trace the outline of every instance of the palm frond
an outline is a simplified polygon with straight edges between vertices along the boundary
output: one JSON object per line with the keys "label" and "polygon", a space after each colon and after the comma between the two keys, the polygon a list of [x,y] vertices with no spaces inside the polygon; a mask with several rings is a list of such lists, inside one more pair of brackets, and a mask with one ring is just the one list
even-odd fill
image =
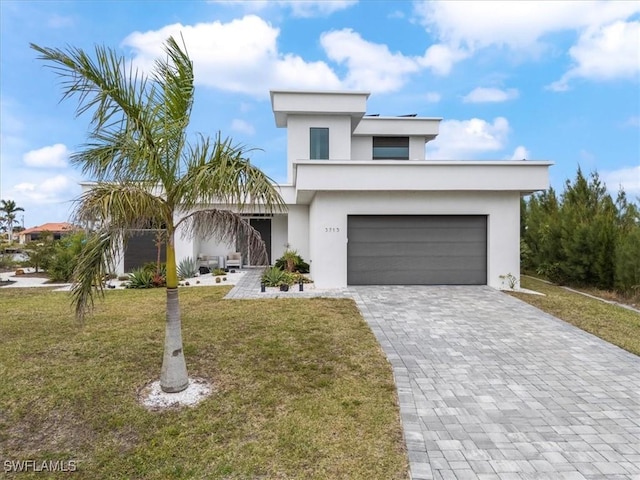
{"label": "palm frond", "polygon": [[187,155],[187,170],[176,192],[180,197],[180,202],[186,209],[195,208],[201,204],[222,203],[232,205],[241,211],[248,205],[261,205],[267,213],[285,210],[285,203],[274,186],[274,182],[258,168],[254,166],[245,158],[246,152],[243,146],[233,144],[230,138],[223,139],[219,132],[213,144],[209,138],[200,137],[199,141],[189,149]]}
{"label": "palm frond", "polygon": [[93,309],[95,297],[104,295],[102,282],[106,274],[112,271],[113,259],[122,240],[119,234],[104,229],[89,235],[79,255],[74,273],[75,282],[72,288],[72,301],[75,307],[75,313],[78,321],[83,322],[86,314]]}
{"label": "palm frond", "polygon": [[[53,71],[60,77],[63,91],[62,100],[74,97],[78,100],[76,115],[80,116],[88,112],[92,112],[91,124],[91,135],[99,135],[109,131],[131,136],[131,142],[144,144],[146,156],[130,156],[127,151],[121,153],[121,157],[131,163],[131,170],[138,173],[141,169],[136,163],[149,160],[157,150],[154,139],[154,123],[158,106],[154,100],[156,87],[149,84],[147,78],[131,66],[127,69],[125,58],[118,55],[114,50],[101,46],[95,46],[95,60],[80,48],[69,47],[65,50],[41,47],[32,43],[30,47],[40,53],[39,59],[45,60]],[[106,179],[115,171],[97,157],[75,155],[71,162],[82,167],[83,172],[99,180]],[[114,143],[114,152],[121,143]]]}
{"label": "palm frond", "polygon": [[268,265],[268,256],[265,244],[260,235],[240,214],[228,210],[218,209],[204,209],[192,213],[183,218],[176,226],[184,224],[184,236],[193,236],[204,239],[214,238],[221,243],[233,244],[239,238],[246,238],[248,247],[251,252],[252,261],[256,265]]}
{"label": "palm frond", "polygon": [[161,192],[153,191],[158,187],[155,185],[130,182],[123,183],[98,183],[90,190],[86,192],[79,198],[75,211],[76,222],[82,223],[99,221],[103,224],[108,224],[111,231],[122,231],[149,228],[156,228],[171,227],[173,223],[172,215],[165,202],[160,196]]}

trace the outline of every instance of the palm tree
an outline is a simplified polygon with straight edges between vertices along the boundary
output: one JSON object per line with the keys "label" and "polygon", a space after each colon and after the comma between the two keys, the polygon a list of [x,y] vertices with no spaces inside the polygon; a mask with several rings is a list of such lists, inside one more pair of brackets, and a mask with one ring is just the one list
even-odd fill
{"label": "palm tree", "polygon": [[8,232],[9,240],[9,245],[11,245],[13,237],[13,224],[16,218],[16,213],[19,211],[24,211],[24,209],[20,207],[17,207],[16,202],[12,200],[0,200],[0,211],[5,214],[2,218],[2,222],[6,223],[6,227]]}
{"label": "palm tree", "polygon": [[[184,47],[169,37],[164,46],[166,58],[157,60],[149,77],[137,71],[112,49],[96,46],[94,60],[81,49],[70,47],[64,50],[31,45],[62,80],[63,98],[78,97],[77,116],[92,111],[87,143],[70,157],[71,162],[97,181],[95,186],[76,200],[75,217],[80,223],[95,222],[99,226],[88,240],[78,260],[73,295],[77,315],[80,320],[93,305],[96,295],[103,293],[100,279],[109,271],[116,253],[135,229],[150,228],[164,229],[166,245],[166,323],[164,353],[160,382],[164,392],[180,392],[188,386],[188,377],[183,353],[175,247],[176,233],[218,238],[232,243],[238,235],[244,235],[266,261],[266,249],[258,233],[239,215],[248,205],[259,205],[266,212],[284,209],[284,202],[270,179],[245,158],[246,150],[218,134],[214,141],[199,135],[193,143],[187,142],[187,132],[194,96],[193,65]],[[213,204],[230,205],[228,209],[206,208]]]}

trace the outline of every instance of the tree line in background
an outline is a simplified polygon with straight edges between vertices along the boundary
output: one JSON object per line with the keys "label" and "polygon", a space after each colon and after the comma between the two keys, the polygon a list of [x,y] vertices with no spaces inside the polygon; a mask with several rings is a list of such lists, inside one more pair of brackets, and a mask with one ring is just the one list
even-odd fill
{"label": "tree line in background", "polygon": [[574,181],[567,180],[562,193],[558,195],[554,189],[533,195],[526,201],[521,199],[521,259],[523,272],[533,272],[554,282],[562,284],[611,290],[615,290],[626,295],[640,295],[640,212],[637,205],[629,201],[624,191],[620,190],[615,200],[607,193],[606,186],[595,171],[586,178],[580,167]]}

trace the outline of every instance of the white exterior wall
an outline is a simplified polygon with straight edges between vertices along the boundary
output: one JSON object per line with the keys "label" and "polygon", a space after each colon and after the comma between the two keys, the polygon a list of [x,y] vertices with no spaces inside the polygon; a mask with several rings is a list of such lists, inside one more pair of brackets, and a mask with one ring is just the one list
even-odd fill
{"label": "white exterior wall", "polygon": [[296,250],[305,261],[309,261],[310,250],[309,245],[309,205],[290,205],[288,212],[288,241],[290,248]]}
{"label": "white exterior wall", "polygon": [[409,160],[425,160],[425,137],[410,137],[409,142]]}
{"label": "white exterior wall", "polygon": [[[288,181],[292,182],[292,162],[296,160],[305,159],[309,160],[310,154],[310,127],[325,128],[329,128],[329,158],[346,160],[350,158],[351,152],[351,120],[349,116],[325,115],[301,115],[288,117],[287,150],[288,162],[287,166],[288,176]],[[316,160],[320,162],[323,160]]]}
{"label": "white exterior wall", "polygon": [[353,136],[351,142],[351,155],[349,159],[357,161],[371,161],[373,156],[373,142],[372,137],[364,136]]}
{"label": "white exterior wall", "polygon": [[275,263],[275,260],[282,256],[286,248],[286,244],[288,243],[288,220],[286,215],[274,215],[271,224],[271,255],[272,263]]}
{"label": "white exterior wall", "polygon": [[500,276],[510,273],[518,278],[520,274],[519,243],[519,192],[317,192],[309,212],[310,260],[312,277],[319,288],[339,288],[347,286],[347,215],[487,215],[488,252],[487,279],[490,286],[500,288],[503,283]]}

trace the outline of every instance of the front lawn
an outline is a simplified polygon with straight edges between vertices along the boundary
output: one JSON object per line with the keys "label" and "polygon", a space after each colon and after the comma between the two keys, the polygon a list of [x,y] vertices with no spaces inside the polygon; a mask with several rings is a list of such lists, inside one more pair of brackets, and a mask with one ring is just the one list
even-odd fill
{"label": "front lawn", "polygon": [[549,284],[531,277],[522,277],[521,286],[547,295],[541,296],[519,293],[510,293],[514,296],[544,311],[637,355],[640,355],[640,314],[634,312],[621,307],[605,303],[576,293],[570,292],[558,286]]}
{"label": "front lawn", "polygon": [[[197,407],[163,412],[147,412],[135,399],[139,388],[159,376],[164,332],[164,289],[111,291],[82,328],[75,323],[67,294],[40,289],[0,290],[0,457],[4,460],[77,460],[78,470],[72,478],[357,479],[406,479],[408,468],[391,369],[375,339],[350,299],[221,300],[228,287],[194,287],[181,289],[184,347],[190,375],[210,379],[216,392]],[[43,478],[41,473],[19,474],[20,478]]]}

